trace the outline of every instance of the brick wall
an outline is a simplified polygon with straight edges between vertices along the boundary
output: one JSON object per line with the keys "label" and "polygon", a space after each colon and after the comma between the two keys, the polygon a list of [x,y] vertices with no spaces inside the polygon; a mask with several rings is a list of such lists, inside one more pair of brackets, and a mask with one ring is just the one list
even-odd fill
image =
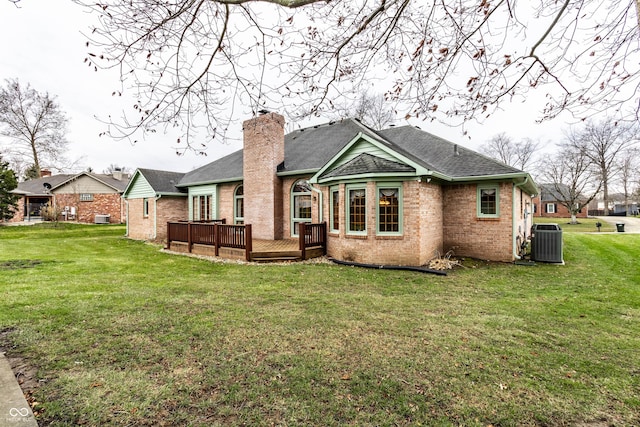
{"label": "brick wall", "polygon": [[512,188],[512,183],[502,183],[499,187],[500,201],[499,206],[500,218],[477,218],[477,186],[473,184],[447,185],[443,187],[443,206],[444,210],[443,227],[443,236],[444,250],[453,250],[456,255],[498,261],[513,261]]}
{"label": "brick wall", "polygon": [[115,193],[109,194],[94,193],[92,201],[80,201],[78,194],[54,194],[54,203],[56,207],[63,208],[67,206],[76,208],[76,216],[75,221],[85,223],[95,223],[95,215],[110,215],[110,223],[122,223],[126,221],[125,209],[124,202],[119,194]]}
{"label": "brick wall", "polygon": [[226,219],[226,224],[233,225],[234,223],[234,202],[235,192],[237,188],[242,183],[238,183],[218,185],[218,218],[215,219]]}
{"label": "brick wall", "polygon": [[268,113],[244,122],[243,127],[244,142],[243,155],[244,190],[245,198],[245,223],[252,224],[253,236],[259,239],[277,240],[283,238],[282,217],[283,213],[282,190],[281,181],[276,175],[277,167],[284,159],[284,117],[275,113]]}
{"label": "brick wall", "polygon": [[[149,198],[149,211],[147,216],[144,215],[143,208],[143,199],[127,199],[129,216],[128,229],[128,237],[133,239],[142,240],[166,241],[167,233],[167,222],[174,221],[184,220],[188,219],[188,201],[187,197],[169,197],[165,196],[154,202],[154,198]],[[157,206],[157,218],[156,215],[156,204]]]}
{"label": "brick wall", "polygon": [[[435,256],[436,251],[442,252],[442,191],[439,185],[407,181],[402,184],[403,194],[403,231],[401,235],[378,235],[377,230],[377,187],[375,182],[367,182],[367,235],[350,235],[346,233],[345,185],[339,185],[340,200],[339,213],[340,226],[338,232],[328,232],[328,255],[341,260],[373,264],[408,265],[423,265]],[[324,205],[325,219],[328,223],[331,210],[329,189],[324,188]]]}
{"label": "brick wall", "polygon": [[21,197],[18,201],[17,207],[16,207],[14,216],[10,219],[9,218],[8,222],[21,222],[25,220],[24,212],[24,208],[25,198]]}
{"label": "brick wall", "polygon": [[[164,196],[157,200],[157,227],[155,240],[158,241],[166,242],[167,234],[167,222],[173,221],[188,220],[188,197],[174,197]],[[154,205],[152,198],[150,202],[150,216],[154,209],[151,205]]]}

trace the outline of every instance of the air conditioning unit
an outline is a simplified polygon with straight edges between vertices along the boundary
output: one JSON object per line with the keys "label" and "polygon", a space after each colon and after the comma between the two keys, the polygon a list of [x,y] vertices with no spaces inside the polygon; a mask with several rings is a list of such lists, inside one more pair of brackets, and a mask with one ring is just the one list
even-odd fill
{"label": "air conditioning unit", "polygon": [[110,215],[95,215],[95,224],[109,224],[110,222]]}
{"label": "air conditioning unit", "polygon": [[558,224],[534,224],[531,230],[531,259],[534,261],[564,264],[563,257],[563,241],[562,230]]}

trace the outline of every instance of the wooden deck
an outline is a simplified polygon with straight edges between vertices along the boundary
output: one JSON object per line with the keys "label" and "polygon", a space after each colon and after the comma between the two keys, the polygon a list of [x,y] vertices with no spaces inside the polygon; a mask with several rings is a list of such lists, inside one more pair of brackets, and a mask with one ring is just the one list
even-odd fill
{"label": "wooden deck", "polygon": [[265,240],[252,238],[251,225],[227,225],[222,221],[217,223],[173,222],[167,223],[167,248],[175,251],[218,256],[222,258],[239,259],[256,262],[299,261],[322,256],[326,254],[326,224],[300,224],[300,235],[299,239]]}
{"label": "wooden deck", "polygon": [[251,253],[251,260],[256,262],[291,261],[298,261],[302,259],[302,254],[299,248],[299,241],[290,239],[276,240],[269,240],[253,239],[253,249]]}

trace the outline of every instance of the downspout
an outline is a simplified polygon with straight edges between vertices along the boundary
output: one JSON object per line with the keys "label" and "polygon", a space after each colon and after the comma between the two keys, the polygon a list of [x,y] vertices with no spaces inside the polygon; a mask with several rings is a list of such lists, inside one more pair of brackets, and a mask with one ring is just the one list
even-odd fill
{"label": "downspout", "polygon": [[319,197],[318,199],[319,203],[318,204],[319,208],[318,215],[319,221],[317,222],[322,223],[323,221],[323,195],[322,191],[316,188],[312,185],[310,186],[312,190],[312,191],[318,193]]}
{"label": "downspout", "polygon": [[126,231],[125,236],[128,237],[129,237],[129,204],[128,199],[127,199],[123,197],[123,198],[125,205],[125,217]]}
{"label": "downspout", "polygon": [[154,230],[153,240],[156,240],[157,238],[157,211],[158,213],[157,204],[158,200],[162,197],[161,193],[160,195],[157,195],[154,199]]}
{"label": "downspout", "polygon": [[[516,208],[517,210],[516,201],[516,188],[524,185],[528,182],[529,178],[528,176],[525,176],[523,181],[520,183],[515,183],[512,187],[512,245],[513,255],[516,260],[520,260],[521,258],[518,253],[518,249],[516,244],[518,235],[516,231],[517,222],[516,219]],[[526,227],[525,229],[525,236],[526,234]]]}

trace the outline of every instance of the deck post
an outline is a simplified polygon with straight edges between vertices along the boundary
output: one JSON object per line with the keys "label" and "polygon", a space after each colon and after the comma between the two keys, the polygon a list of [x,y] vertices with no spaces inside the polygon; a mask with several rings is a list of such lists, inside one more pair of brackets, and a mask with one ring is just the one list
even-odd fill
{"label": "deck post", "polygon": [[215,257],[219,256],[220,238],[220,224],[216,223],[214,225],[214,245]]}
{"label": "deck post", "polygon": [[170,249],[171,237],[171,231],[170,222],[167,222],[167,241],[166,248],[164,248],[168,250]]}
{"label": "deck post", "polygon": [[301,256],[302,260],[306,260],[306,238],[305,240],[306,232],[306,224],[305,222],[301,222],[298,224],[299,228],[298,232],[299,236],[299,249],[301,252]]}
{"label": "deck post", "polygon": [[322,239],[323,255],[327,256],[327,224],[324,220],[321,224],[321,228],[320,232],[322,233]]}
{"label": "deck post", "polygon": [[247,224],[246,226],[245,224],[245,243],[246,261],[251,261],[252,245],[252,228],[251,224]]}
{"label": "deck post", "polygon": [[192,223],[190,222],[188,222],[187,231],[188,250],[189,253],[193,252],[192,251],[192,226],[191,228]]}

